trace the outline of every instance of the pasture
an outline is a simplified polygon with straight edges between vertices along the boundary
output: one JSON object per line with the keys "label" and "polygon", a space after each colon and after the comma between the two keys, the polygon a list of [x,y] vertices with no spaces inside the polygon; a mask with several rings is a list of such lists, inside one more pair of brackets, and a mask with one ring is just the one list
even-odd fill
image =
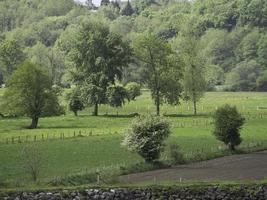
{"label": "pasture", "polygon": [[[123,133],[133,118],[134,113],[144,114],[149,113],[155,113],[155,108],[150,96],[149,91],[143,91],[143,94],[135,101],[128,103],[122,108],[117,109],[106,106],[100,106],[100,116],[96,117],[90,116],[91,112],[90,108],[83,110],[77,118],[68,110],[64,116],[44,118],[40,119],[39,129],[34,130],[30,130],[24,127],[30,124],[30,119],[22,117],[18,118],[6,118],[0,119],[0,181],[17,182],[24,180],[29,180],[29,176],[26,174],[21,166],[20,153],[22,147],[30,143],[36,143],[40,148],[44,156],[44,163],[43,170],[41,174],[41,180],[49,180],[55,178],[97,169],[97,168],[126,166],[143,161],[137,154],[127,151],[121,144]],[[212,134],[212,128],[213,128],[211,115],[217,107],[227,103],[232,105],[236,105],[239,110],[246,118],[246,123],[241,132],[241,136],[244,140],[239,149],[243,150],[257,146],[263,149],[267,147],[267,93],[246,93],[208,92],[205,96],[198,104],[198,116],[192,116],[192,103],[181,101],[181,105],[173,106],[164,104],[161,108],[161,113],[171,122],[172,128],[172,134],[169,140],[175,140],[180,145],[181,149],[189,159],[200,158],[205,155],[214,156],[219,156],[223,154],[224,145],[216,140]],[[161,160],[167,159],[163,153]],[[62,99],[63,104],[67,105],[63,97]],[[0,97],[3,92],[0,88]]]}

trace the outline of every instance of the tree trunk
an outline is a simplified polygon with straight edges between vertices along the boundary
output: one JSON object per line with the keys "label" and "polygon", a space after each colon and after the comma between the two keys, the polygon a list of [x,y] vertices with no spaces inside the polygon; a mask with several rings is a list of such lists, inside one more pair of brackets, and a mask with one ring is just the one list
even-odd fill
{"label": "tree trunk", "polygon": [[229,143],[228,146],[230,151],[235,151],[235,146],[231,143]]}
{"label": "tree trunk", "polygon": [[193,103],[194,111],[194,115],[197,115],[197,107],[195,98],[194,97]]}
{"label": "tree trunk", "polygon": [[73,111],[75,116],[77,117],[78,116],[78,112],[77,111]]}
{"label": "tree trunk", "polygon": [[38,122],[39,118],[37,117],[32,117],[32,122],[29,128],[32,129],[36,129],[38,125]]}
{"label": "tree trunk", "polygon": [[158,117],[160,114],[160,100],[159,91],[157,91],[156,100],[156,113]]}
{"label": "tree trunk", "polygon": [[98,103],[96,103],[94,107],[93,116],[98,116]]}

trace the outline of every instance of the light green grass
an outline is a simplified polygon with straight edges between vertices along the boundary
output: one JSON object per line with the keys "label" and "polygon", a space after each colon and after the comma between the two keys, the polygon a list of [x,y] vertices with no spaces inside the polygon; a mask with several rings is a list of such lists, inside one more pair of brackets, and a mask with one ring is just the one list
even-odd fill
{"label": "light green grass", "polygon": [[[120,145],[123,137],[123,132],[127,127],[132,119],[128,114],[137,113],[143,114],[150,113],[154,113],[155,108],[148,92],[144,91],[142,96],[135,101],[126,104],[123,108],[117,109],[106,106],[100,106],[100,117],[94,117],[90,116],[91,109],[89,108],[81,112],[79,117],[74,117],[72,113],[68,111],[65,116],[45,118],[40,119],[40,128],[35,130],[29,130],[24,127],[30,124],[30,119],[21,117],[21,118],[0,119],[0,182],[8,180],[12,181],[17,180],[17,181],[30,178],[23,171],[19,157],[21,149],[27,143],[20,143],[10,144],[12,136],[16,141],[18,136],[24,141],[27,135],[32,141],[34,136],[36,136],[39,141],[43,134],[45,141],[40,141],[37,143],[43,151],[45,155],[45,164],[41,176],[42,180],[65,176],[83,171],[105,166],[114,166],[127,165],[139,162],[142,160],[138,155],[129,152]],[[259,107],[267,107],[267,93],[207,93],[198,106],[200,115],[196,116],[192,116],[192,107],[191,103],[183,102],[178,106],[163,105],[161,111],[168,119],[172,125],[172,134],[169,140],[176,140],[185,154],[189,157],[194,155],[198,152],[209,155],[224,147],[222,143],[217,141],[212,135],[212,119],[210,115],[216,108],[226,103],[237,106],[240,111],[247,118],[247,122],[241,133],[243,142],[240,148],[245,149],[249,146],[263,141],[262,147],[267,147],[267,110],[263,109],[256,109]],[[60,140],[61,139],[50,140],[54,137],[58,138],[63,132],[65,137],[72,137],[75,131],[76,134],[80,133],[88,137]],[[0,97],[3,92],[0,88]],[[93,136],[88,136],[91,132]],[[8,139],[9,144],[5,144]],[[49,140],[45,140],[48,136]]]}

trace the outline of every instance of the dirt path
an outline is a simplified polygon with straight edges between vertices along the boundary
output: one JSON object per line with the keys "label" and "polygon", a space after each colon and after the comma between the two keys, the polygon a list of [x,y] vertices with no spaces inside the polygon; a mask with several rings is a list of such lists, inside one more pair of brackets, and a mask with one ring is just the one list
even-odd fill
{"label": "dirt path", "polygon": [[258,180],[262,180],[267,178],[267,151],[262,151],[262,152],[240,155],[235,155],[219,158],[212,160],[196,163],[193,164],[176,166],[171,168],[152,171],[147,172],[128,175],[120,177],[120,181],[124,183],[144,182],[157,180],[158,181],[179,181],[180,179],[190,181],[217,181],[222,180],[227,181]]}

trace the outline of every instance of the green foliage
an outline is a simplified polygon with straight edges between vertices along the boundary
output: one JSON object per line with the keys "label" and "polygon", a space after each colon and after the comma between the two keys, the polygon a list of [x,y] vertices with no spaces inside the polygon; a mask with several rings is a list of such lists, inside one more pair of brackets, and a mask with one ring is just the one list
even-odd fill
{"label": "green foliage", "polygon": [[247,24],[255,26],[264,27],[267,25],[267,18],[266,20],[267,12],[267,5],[266,1],[258,0],[240,0],[238,1],[239,5],[240,23],[243,24]]}
{"label": "green foliage", "polygon": [[100,5],[102,6],[106,6],[110,4],[110,1],[108,0],[101,0],[101,4]]}
{"label": "green foliage", "polygon": [[130,0],[128,0],[124,8],[122,9],[121,14],[125,16],[130,16],[134,14],[134,9],[132,7],[131,3],[128,1]]}
{"label": "green foliage", "polygon": [[148,87],[152,92],[152,97],[155,102],[157,115],[161,114],[160,113],[160,105],[163,101],[167,102],[171,104],[178,104],[182,89],[181,88],[180,80],[182,76],[182,71],[183,63],[178,59],[168,43],[152,33],[144,33],[138,35],[135,39],[133,43],[133,47],[137,58],[144,66],[144,81],[147,83]]}
{"label": "green foliage", "polygon": [[226,105],[216,110],[214,117],[215,122],[215,126],[213,134],[215,135],[217,139],[222,141],[223,142],[228,146],[230,150],[235,150],[235,146],[239,145],[242,141],[240,137],[240,131],[245,121],[245,120],[237,110],[236,107],[232,107],[228,105]]}
{"label": "green foliage", "polygon": [[257,82],[257,91],[267,91],[267,70],[266,70],[258,77]]}
{"label": "green foliage", "polygon": [[122,77],[122,69],[130,62],[131,50],[128,43],[123,41],[119,35],[110,32],[108,27],[104,24],[92,21],[89,21],[82,24],[79,34],[74,59],[76,70],[73,74],[73,80],[80,89],[84,102],[90,105],[95,105],[94,115],[98,115],[98,105],[106,103],[107,98],[106,97],[107,88],[115,82],[116,77],[119,81]]}
{"label": "green foliage", "polygon": [[167,145],[166,150],[168,158],[169,160],[170,158],[171,164],[177,165],[175,164],[184,164],[185,162],[185,158],[182,152],[181,151],[180,146],[175,142],[169,142]]}
{"label": "green foliage", "polygon": [[226,82],[229,86],[230,85],[232,90],[235,91],[252,91],[256,89],[256,81],[260,74],[260,72],[262,69],[262,67],[254,60],[250,60],[248,61],[244,61],[238,64],[237,65],[228,75],[227,73]]}
{"label": "green foliage", "polygon": [[130,100],[128,96],[127,90],[122,86],[118,85],[113,85],[115,86],[110,86],[107,90],[107,96],[109,104],[110,105],[113,107],[121,107],[125,104],[125,100]]}
{"label": "green foliage", "polygon": [[206,81],[206,86],[207,90],[211,90],[215,89],[215,86],[220,85],[222,85],[224,83],[224,79],[225,79],[223,70],[217,65],[208,65],[206,66],[205,67],[205,76],[204,74]]}
{"label": "green foliage", "polygon": [[84,103],[82,102],[81,98],[80,91],[79,91],[76,89],[75,89],[68,95],[67,99],[69,100],[69,109],[73,112],[75,116],[78,116],[78,111],[83,111],[81,110],[85,109]]}
{"label": "green foliage", "polygon": [[0,60],[3,64],[4,69],[7,75],[8,76],[12,75],[11,74],[17,67],[19,65],[24,61],[25,57],[24,53],[23,53],[21,45],[17,42],[19,41],[11,40],[4,40],[4,41],[0,43]]}
{"label": "green foliage", "polygon": [[10,115],[25,115],[32,119],[32,123],[29,128],[36,128],[38,124],[38,118],[45,116],[57,115],[62,113],[62,109],[58,102],[58,98],[52,88],[52,83],[50,78],[47,72],[38,65],[34,64],[30,62],[26,61],[14,72],[10,78],[7,83],[7,89],[4,94],[4,100],[3,107],[4,111]]}
{"label": "green foliage", "polygon": [[163,149],[164,145],[164,140],[166,140],[170,134],[170,126],[168,122],[160,117],[155,117],[150,115],[148,116],[139,117],[134,119],[129,129],[126,133],[123,143],[129,150],[136,152],[144,158],[146,162],[152,162],[158,159]]}
{"label": "green foliage", "polygon": [[[186,35],[192,39],[196,37],[196,43],[200,42],[199,52],[205,60],[205,66],[218,66],[209,70],[203,69],[215,75],[221,73],[220,82],[205,77],[209,91],[219,85],[223,85],[220,87],[232,90],[240,90],[239,86],[233,87],[225,84],[225,76],[240,63],[244,61],[254,60],[265,68],[267,64],[266,51],[266,2],[262,0],[198,0],[194,1],[158,0],[134,0],[130,2],[121,3],[123,10],[117,1],[104,0],[96,13],[91,10],[86,6],[78,5],[72,0],[44,1],[40,0],[30,1],[22,1],[11,0],[0,2],[0,41],[13,40],[17,41],[30,60],[42,51],[45,58],[48,53],[54,62],[38,63],[45,67],[48,67],[54,83],[68,85],[71,72],[75,71],[73,60],[75,52],[74,45],[80,40],[77,36],[82,22],[91,18],[98,22],[104,21],[108,24],[111,31],[121,35],[124,41],[128,39],[132,40],[137,33],[151,32],[167,42],[181,40]],[[144,66],[137,62],[123,70],[124,79],[122,84],[131,81],[136,81],[144,84],[142,75]],[[260,77],[257,72],[257,78],[241,84],[255,90],[256,79]],[[0,61],[1,72],[5,81],[11,73],[6,73],[6,64]],[[48,47],[46,52],[41,50],[39,42]],[[185,34],[190,27],[190,34]],[[262,68],[261,73],[266,69]],[[15,53],[12,55],[21,55]],[[134,10],[135,14],[131,15]]]}
{"label": "green foliage", "polygon": [[178,45],[176,47],[177,50],[183,57],[185,65],[184,74],[183,85],[184,91],[184,95],[187,99],[192,101],[194,106],[194,113],[196,116],[197,112],[197,109],[196,104],[204,94],[206,90],[206,83],[205,76],[204,78],[205,72],[204,66],[205,61],[203,57],[200,53],[199,46],[197,39],[192,35],[190,35],[191,29],[187,29],[189,30],[186,30],[186,36],[180,38],[174,45]]}
{"label": "green foliage", "polygon": [[257,52],[258,58],[257,57],[258,62],[266,68],[267,66],[267,34],[263,35],[262,35],[258,42],[258,48]]}
{"label": "green foliage", "polygon": [[27,57],[34,63],[38,64],[48,70],[50,77],[51,77],[54,84],[60,84],[64,69],[65,69],[65,65],[63,56],[61,52],[53,48],[49,48],[45,46],[41,43],[37,42],[38,43],[34,46],[26,50],[27,53]]}
{"label": "green foliage", "polygon": [[131,100],[135,100],[136,98],[137,97],[141,95],[141,85],[135,82],[129,82],[125,87],[127,91],[129,99]]}
{"label": "green foliage", "polygon": [[244,37],[239,45],[239,52],[240,60],[248,60],[253,59],[257,57],[257,45],[260,38],[260,34],[258,30],[256,29],[257,30],[253,30]]}

